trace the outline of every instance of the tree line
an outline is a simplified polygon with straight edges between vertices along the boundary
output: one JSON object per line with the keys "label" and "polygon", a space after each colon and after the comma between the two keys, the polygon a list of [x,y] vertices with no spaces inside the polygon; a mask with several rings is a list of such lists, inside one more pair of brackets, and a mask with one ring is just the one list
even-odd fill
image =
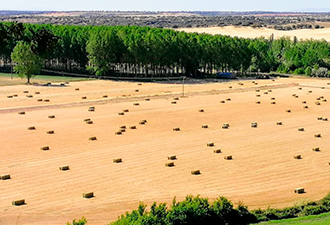
{"label": "tree line", "polygon": [[289,73],[324,76],[328,76],[328,70],[330,66],[330,44],[324,40],[301,40],[285,37],[275,40],[273,36],[251,39],[227,36],[180,32],[168,29],[132,26],[85,26],[24,24],[16,22],[8,23],[0,23],[0,66],[9,68],[15,47],[23,43],[31,49],[32,53],[40,57],[43,61],[43,68],[55,71],[83,74],[93,74],[101,76],[136,77],[143,77],[148,78],[186,75],[196,77],[213,74],[218,71],[229,72],[235,72],[243,75],[253,72],[267,72],[276,71],[282,73]]}

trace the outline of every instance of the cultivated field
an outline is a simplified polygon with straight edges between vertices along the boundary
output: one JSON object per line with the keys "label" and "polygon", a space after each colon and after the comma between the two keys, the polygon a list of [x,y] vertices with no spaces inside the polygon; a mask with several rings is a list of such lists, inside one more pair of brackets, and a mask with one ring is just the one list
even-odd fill
{"label": "cultivated field", "polygon": [[[90,81],[72,82],[63,86],[56,84],[52,86],[30,85],[0,86],[0,130],[1,144],[0,175],[10,174],[11,179],[1,180],[0,225],[23,224],[65,224],[75,218],[86,217],[90,224],[103,225],[115,219],[121,214],[136,208],[141,200],[149,205],[155,201],[171,203],[174,196],[181,201],[188,193],[214,199],[222,195],[236,203],[242,200],[250,209],[291,206],[302,201],[322,199],[330,190],[330,135],[329,122],[323,119],[330,116],[330,89],[329,80],[288,78],[280,78],[273,80],[251,80],[185,85],[186,97],[181,98],[182,84],[137,83],[102,81]],[[11,201],[25,199],[25,205],[13,206]],[[294,188],[304,187],[306,192],[302,194],[294,194]],[[83,198],[82,193],[94,192],[95,198]],[[127,127],[121,136],[115,134],[121,125]],[[200,170],[201,175],[192,175],[191,170]],[[167,160],[169,155],[176,155],[177,160]],[[67,165],[71,169],[63,171],[58,168]],[[224,123],[229,123],[229,129],[221,129]],[[122,163],[114,163],[113,159],[122,158]],[[169,161],[174,162],[175,166],[165,167]],[[259,123],[257,128],[250,127],[253,122]],[[88,118],[92,120],[92,125],[84,122]],[[49,145],[49,151],[40,149]],[[232,161],[223,158],[232,155]],[[300,154],[303,159],[293,159]],[[89,111],[89,107],[95,107],[95,111]],[[146,120],[146,124],[140,124],[140,120]],[[181,131],[172,131],[177,126]],[[222,153],[213,153],[220,148]],[[215,147],[207,146],[211,141]],[[297,131],[302,126],[305,131]],[[314,134],[322,134],[318,139]],[[317,147],[321,151],[311,151]],[[94,136],[97,140],[88,140]],[[129,110],[122,115],[117,114]],[[208,128],[201,127],[208,124]]]}
{"label": "cultivated field", "polygon": [[298,40],[303,39],[303,40],[308,39],[312,39],[319,40],[324,39],[330,42],[330,28],[328,27],[321,29],[304,29],[288,31],[284,31],[276,30],[268,28],[261,28],[243,27],[228,26],[224,27],[218,27],[196,28],[181,28],[175,30],[189,32],[206,33],[216,35],[214,34],[228,35],[233,37],[256,38],[263,36],[263,37],[268,38],[273,34],[275,39],[278,39],[282,37],[287,36],[292,38],[296,36]]}

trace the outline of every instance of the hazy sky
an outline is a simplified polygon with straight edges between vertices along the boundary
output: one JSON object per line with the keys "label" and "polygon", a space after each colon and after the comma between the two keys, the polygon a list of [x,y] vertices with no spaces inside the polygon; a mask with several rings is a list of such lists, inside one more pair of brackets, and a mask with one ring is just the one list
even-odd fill
{"label": "hazy sky", "polygon": [[0,10],[55,10],[59,11],[66,10],[107,10],[111,11],[116,10],[123,10],[130,11],[134,10],[141,11],[258,11],[256,10],[265,11],[330,11],[330,0],[47,0],[0,0]]}

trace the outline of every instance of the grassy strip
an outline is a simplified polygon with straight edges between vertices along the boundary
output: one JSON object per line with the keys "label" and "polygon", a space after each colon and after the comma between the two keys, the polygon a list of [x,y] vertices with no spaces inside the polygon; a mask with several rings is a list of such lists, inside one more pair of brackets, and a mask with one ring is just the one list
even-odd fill
{"label": "grassy strip", "polygon": [[[91,78],[76,77],[58,76],[50,76],[42,75],[38,75],[31,79],[32,84],[33,83],[44,83],[53,82],[58,83],[65,82],[82,81],[91,80]],[[0,86],[14,85],[21,84],[26,84],[26,78],[22,78],[20,77],[16,74],[4,73],[0,73]]]}
{"label": "grassy strip", "polygon": [[259,225],[279,224],[282,225],[322,225],[326,225],[330,224],[330,213],[325,213],[318,215],[308,216],[290,219],[278,220],[274,221],[264,222],[259,223]]}

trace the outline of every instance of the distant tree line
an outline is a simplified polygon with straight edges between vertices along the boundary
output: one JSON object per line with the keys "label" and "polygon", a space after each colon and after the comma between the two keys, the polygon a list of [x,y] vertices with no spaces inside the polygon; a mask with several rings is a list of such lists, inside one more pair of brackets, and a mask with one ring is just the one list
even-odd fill
{"label": "distant tree line", "polygon": [[274,41],[273,37],[252,39],[215,35],[179,32],[168,29],[132,26],[83,26],[22,24],[16,22],[0,23],[0,66],[9,68],[11,61],[11,55],[16,45],[21,42],[28,43],[33,53],[41,57],[44,61],[44,68],[49,70],[85,74],[93,74],[103,76],[144,77],[180,76],[184,74],[190,76],[201,76],[205,74],[213,74],[217,71],[236,72],[243,75],[252,72],[275,72],[327,76],[330,65],[330,44],[324,40],[311,40],[301,41],[296,39],[282,38]]}

